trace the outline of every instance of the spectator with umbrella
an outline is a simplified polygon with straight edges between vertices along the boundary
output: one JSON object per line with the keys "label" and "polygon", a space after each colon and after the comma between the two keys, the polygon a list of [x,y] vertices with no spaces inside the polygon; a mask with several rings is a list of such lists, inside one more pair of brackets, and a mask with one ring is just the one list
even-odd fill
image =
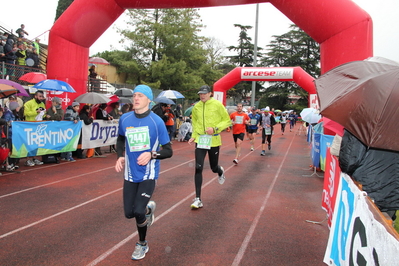
{"label": "spectator with umbrella", "polygon": [[[87,104],[83,106],[79,113],[79,117],[82,122],[86,125],[91,125],[89,124],[93,123],[93,116],[90,115],[91,107]],[[82,143],[82,135],[81,133],[78,143],[78,147],[76,151],[76,157],[79,159],[83,159],[87,157],[83,155],[83,149],[81,149]]]}
{"label": "spectator with umbrella", "polygon": [[62,103],[60,98],[58,97],[53,97],[51,102],[52,104],[52,106],[46,110],[46,113],[44,117],[43,118],[44,120],[48,120],[59,121],[63,120],[64,115],[64,111],[62,108]]}
{"label": "spectator with umbrella", "polygon": [[162,120],[166,123],[169,118],[167,111],[168,104],[170,105],[175,103],[173,101],[165,97],[159,97],[154,100],[157,104],[153,106],[152,111],[156,114],[161,117]]}

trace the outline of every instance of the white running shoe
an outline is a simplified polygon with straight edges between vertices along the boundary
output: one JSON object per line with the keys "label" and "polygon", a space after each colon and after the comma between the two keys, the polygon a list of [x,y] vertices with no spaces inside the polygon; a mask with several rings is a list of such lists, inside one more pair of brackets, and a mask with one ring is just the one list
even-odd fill
{"label": "white running shoe", "polygon": [[25,164],[27,166],[31,166],[29,167],[35,166],[35,163],[31,160],[30,159],[26,161]]}
{"label": "white running shoe", "polygon": [[41,165],[44,163],[38,160],[39,159],[34,159],[33,162],[35,165]]}
{"label": "white running shoe", "polygon": [[222,173],[218,178],[219,185],[220,183],[222,185],[225,181],[224,169],[221,165],[220,167],[222,171]]}
{"label": "white running shoe", "polygon": [[233,163],[237,165],[238,163],[238,159],[234,159],[233,162]]}
{"label": "white running shoe", "polygon": [[249,150],[254,151],[254,147],[250,147],[252,148]]}
{"label": "white running shoe", "polygon": [[154,213],[156,208],[156,204],[155,201],[149,201],[148,205],[146,206],[152,211],[148,214],[146,214],[147,222],[147,227],[150,227],[154,221],[155,220],[155,216]]}
{"label": "white running shoe", "polygon": [[144,258],[146,254],[149,250],[149,247],[147,242],[146,240],[144,245],[138,242],[139,243],[136,243],[135,249],[133,253],[132,254],[132,260],[139,260]]}
{"label": "white running shoe", "polygon": [[191,208],[194,209],[202,208],[203,206],[203,204],[201,200],[199,199],[201,198],[196,197],[193,201],[192,205],[191,203]]}

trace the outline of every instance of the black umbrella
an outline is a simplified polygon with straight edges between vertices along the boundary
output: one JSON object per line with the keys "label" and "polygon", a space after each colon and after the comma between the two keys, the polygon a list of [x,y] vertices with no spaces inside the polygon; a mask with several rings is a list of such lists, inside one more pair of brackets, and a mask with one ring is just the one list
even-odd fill
{"label": "black umbrella", "polygon": [[121,97],[132,97],[133,95],[133,90],[126,88],[120,88],[122,89],[117,89],[113,94],[118,96]]}
{"label": "black umbrella", "polygon": [[118,102],[121,103],[132,103],[132,98],[130,97],[119,97],[119,98]]}

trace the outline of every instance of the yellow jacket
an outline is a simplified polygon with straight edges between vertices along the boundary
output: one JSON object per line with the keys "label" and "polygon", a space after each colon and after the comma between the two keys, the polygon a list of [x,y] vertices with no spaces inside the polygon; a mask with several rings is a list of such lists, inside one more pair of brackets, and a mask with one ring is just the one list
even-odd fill
{"label": "yellow jacket", "polygon": [[192,125],[193,127],[192,138],[194,138],[196,143],[198,143],[199,136],[206,134],[205,132],[206,128],[210,127],[214,128],[215,132],[212,138],[212,142],[211,147],[216,147],[222,145],[220,133],[225,129],[231,125],[231,121],[226,109],[224,105],[219,101],[213,98],[209,98],[211,99],[205,102],[200,101],[195,104],[192,110]]}

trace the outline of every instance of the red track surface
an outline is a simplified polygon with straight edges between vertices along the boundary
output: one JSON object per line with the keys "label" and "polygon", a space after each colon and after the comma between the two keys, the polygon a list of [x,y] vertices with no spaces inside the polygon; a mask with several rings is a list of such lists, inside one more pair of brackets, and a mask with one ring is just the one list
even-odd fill
{"label": "red track surface", "polygon": [[202,199],[205,207],[198,210],[191,210],[190,205],[194,196],[194,157],[193,146],[180,142],[173,142],[174,156],[161,162],[161,173],[153,199],[157,202],[156,219],[147,234],[150,250],[142,261],[132,261],[130,257],[138,237],[134,220],[124,218],[122,203],[122,176],[114,170],[115,154],[106,153],[107,158],[94,158],[79,160],[74,163],[67,162],[31,167],[21,166],[21,173],[4,173],[0,178],[0,265],[220,265],[325,265],[322,261],[328,237],[328,228],[326,222],[318,226],[305,220],[322,221],[326,214],[321,208],[323,179],[316,176],[308,169],[310,162],[310,151],[305,136],[289,132],[282,136],[278,126],[272,142],[272,150],[266,152],[266,156],[260,156],[260,135],[256,139],[256,151],[250,152],[249,142],[245,140],[238,166],[233,165],[235,150],[231,133],[224,132],[220,160],[226,171],[226,182],[222,185],[218,184],[216,175],[209,168],[208,157],[205,166]]}

